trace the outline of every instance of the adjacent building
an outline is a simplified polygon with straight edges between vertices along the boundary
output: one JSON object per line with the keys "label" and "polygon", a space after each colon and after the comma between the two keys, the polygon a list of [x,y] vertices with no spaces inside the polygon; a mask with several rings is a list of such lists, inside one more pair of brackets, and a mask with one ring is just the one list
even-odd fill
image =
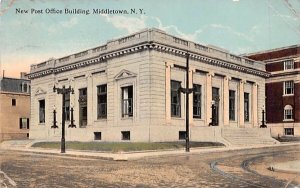
{"label": "adjacent building", "polygon": [[30,100],[30,81],[25,77],[25,73],[21,73],[21,79],[14,78],[2,77],[0,79],[0,137],[0,141],[14,139],[27,139],[29,136]]}
{"label": "adjacent building", "polygon": [[[190,65],[189,76],[190,88],[194,88],[194,92],[190,96],[189,106],[190,116],[190,134],[191,140],[222,141],[222,128],[258,128],[262,119],[261,110],[265,103],[265,80],[270,74],[265,71],[265,63],[238,56],[216,47],[202,45],[173,36],[157,29],[147,29],[122,38],[111,40],[101,46],[59,58],[32,65],[29,77],[31,81],[31,117],[30,138],[56,140],[60,139],[61,135],[62,109],[66,115],[66,140],[74,140],[87,141],[91,140],[114,141],[172,141],[185,138],[185,94],[178,92],[179,87],[185,88],[187,53]],[[74,94],[65,95],[65,101],[62,101],[62,96],[52,91],[54,86],[59,88],[71,86],[74,90]],[[70,109],[74,109],[74,117],[76,128],[68,128],[71,116]],[[59,129],[51,128],[54,121],[54,110],[57,112],[55,116]],[[214,117],[216,126],[210,126]]]}
{"label": "adjacent building", "polygon": [[265,51],[249,54],[246,56],[255,60],[264,61],[266,65],[266,70],[271,73],[270,77],[266,79],[266,111],[267,125],[271,128],[272,134],[274,137],[286,135],[287,136],[300,136],[300,67],[300,45],[295,45],[282,48],[279,48]]}

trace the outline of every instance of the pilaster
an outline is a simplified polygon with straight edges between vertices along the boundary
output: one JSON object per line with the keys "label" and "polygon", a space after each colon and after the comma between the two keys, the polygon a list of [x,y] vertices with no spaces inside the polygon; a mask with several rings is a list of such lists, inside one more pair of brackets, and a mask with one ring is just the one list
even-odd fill
{"label": "pilaster", "polygon": [[224,122],[224,126],[229,126],[229,80],[231,80],[231,77],[227,76],[225,76],[223,82],[224,83],[223,86],[223,108],[224,106],[223,112]]}
{"label": "pilaster", "polygon": [[253,120],[253,127],[255,127],[259,126],[258,117],[258,85],[257,83],[253,83],[252,88],[252,112],[253,116],[252,114]]}
{"label": "pilaster", "polygon": [[93,79],[91,74],[89,74],[86,76],[87,82],[87,114],[88,112],[87,119],[87,126],[93,125]]}
{"label": "pilaster", "polygon": [[[193,125],[193,93],[189,94],[189,121],[190,125]],[[189,73],[189,88],[193,88],[193,73],[197,70],[194,68],[190,68]]]}
{"label": "pilaster", "polygon": [[212,98],[212,78],[214,75],[214,73],[212,72],[210,72],[206,74],[206,100],[207,98],[206,103],[206,125],[207,125],[211,122],[212,114],[211,108]]}
{"label": "pilaster", "polygon": [[244,122],[244,85],[246,82],[246,80],[240,80],[239,85],[239,127],[245,127]]}
{"label": "pilaster", "polygon": [[166,62],[165,65],[166,65],[165,74],[165,89],[166,87],[165,94],[166,100],[165,104],[166,104],[165,108],[166,112],[165,111],[166,115],[166,123],[168,126],[171,122],[171,68],[173,65],[169,63]]}

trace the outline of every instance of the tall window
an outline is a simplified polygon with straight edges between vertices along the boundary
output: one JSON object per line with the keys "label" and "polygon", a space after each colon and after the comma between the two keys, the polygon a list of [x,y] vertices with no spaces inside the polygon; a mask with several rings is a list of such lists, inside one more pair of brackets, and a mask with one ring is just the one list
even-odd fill
{"label": "tall window", "polygon": [[287,120],[292,120],[293,118],[293,107],[290,105],[286,105],[284,108],[284,119]]}
{"label": "tall window", "polygon": [[97,109],[97,117],[98,119],[102,118],[106,118],[107,116],[107,85],[105,84],[106,85],[101,85],[97,87],[97,94],[98,98]]}
{"label": "tall window", "polygon": [[288,60],[284,61],[284,70],[294,69],[294,64],[293,60]]}
{"label": "tall window", "polygon": [[235,91],[233,90],[229,90],[229,120],[230,120],[234,121],[235,119]]}
{"label": "tall window", "polygon": [[249,122],[249,118],[250,120],[249,115],[249,93],[244,93],[244,121]]}
{"label": "tall window", "polygon": [[212,121],[214,125],[220,125],[218,124],[219,122],[219,104],[220,100],[219,89],[220,88],[212,87],[212,100],[214,101],[212,101],[214,104],[214,108],[212,110]]}
{"label": "tall window", "polygon": [[181,104],[180,106],[181,102],[180,93],[178,90],[180,88],[180,84],[182,84],[178,81],[175,81],[171,80],[171,116],[176,117],[181,117],[181,112],[180,114],[181,108]]}
{"label": "tall window", "polygon": [[39,100],[39,123],[45,123],[45,100]]}
{"label": "tall window", "polygon": [[88,112],[87,109],[88,105],[87,104],[88,100],[87,95],[87,88],[82,88],[80,89],[79,90],[79,100],[78,98],[79,106],[79,127],[85,128],[87,125]]}
{"label": "tall window", "polygon": [[193,95],[193,117],[196,118],[201,118],[201,85],[195,84],[193,86],[194,90]]}
{"label": "tall window", "polygon": [[290,94],[294,94],[294,82],[292,81],[285,81],[284,84],[284,94],[286,95]]}
{"label": "tall window", "polygon": [[133,115],[133,86],[128,86],[126,87],[122,87],[122,117],[132,117]]}
{"label": "tall window", "polygon": [[65,120],[68,121],[70,120],[70,93],[69,93],[65,95],[65,101],[64,105],[65,115]]}

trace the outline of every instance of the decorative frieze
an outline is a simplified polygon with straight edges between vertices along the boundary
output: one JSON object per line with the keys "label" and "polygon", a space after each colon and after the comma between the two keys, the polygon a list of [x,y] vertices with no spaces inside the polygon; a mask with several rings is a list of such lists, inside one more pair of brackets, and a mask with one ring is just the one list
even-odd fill
{"label": "decorative frieze", "polygon": [[[160,52],[167,53],[177,56],[185,57],[187,51],[165,45],[152,42],[146,42],[148,43],[141,44],[137,46],[133,46],[128,48],[126,48],[112,52],[103,54],[97,57],[83,61],[76,62],[71,64],[53,68],[51,68],[37,72],[32,72],[34,73],[29,74],[29,78],[32,79],[45,76],[51,74],[57,74],[68,71],[99,63],[103,63],[110,59],[119,57],[121,56],[139,52],[145,50],[155,50]],[[259,70],[232,63],[227,61],[209,57],[191,52],[190,52],[190,59],[196,61],[220,67],[250,74],[262,77],[268,77],[271,75],[264,71]]]}

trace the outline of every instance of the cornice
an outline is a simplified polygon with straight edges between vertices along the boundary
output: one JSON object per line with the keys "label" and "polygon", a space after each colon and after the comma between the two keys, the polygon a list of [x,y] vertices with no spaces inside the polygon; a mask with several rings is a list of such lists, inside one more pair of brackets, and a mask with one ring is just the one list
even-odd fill
{"label": "cornice", "polygon": [[240,65],[233,63],[220,59],[212,57],[208,57],[204,55],[198,53],[192,52],[187,49],[181,49],[177,47],[171,46],[150,41],[151,42],[146,42],[132,46],[98,55],[100,56],[90,58],[86,60],[75,62],[71,64],[46,69],[41,71],[30,73],[28,76],[29,79],[33,79],[53,74],[57,74],[68,71],[96,64],[106,62],[111,59],[130,54],[136,53],[141,51],[150,50],[154,50],[159,52],[166,53],[185,58],[187,53],[191,54],[190,55],[190,59],[196,61],[224,68],[233,70],[266,78],[270,76],[270,73],[263,71]]}

